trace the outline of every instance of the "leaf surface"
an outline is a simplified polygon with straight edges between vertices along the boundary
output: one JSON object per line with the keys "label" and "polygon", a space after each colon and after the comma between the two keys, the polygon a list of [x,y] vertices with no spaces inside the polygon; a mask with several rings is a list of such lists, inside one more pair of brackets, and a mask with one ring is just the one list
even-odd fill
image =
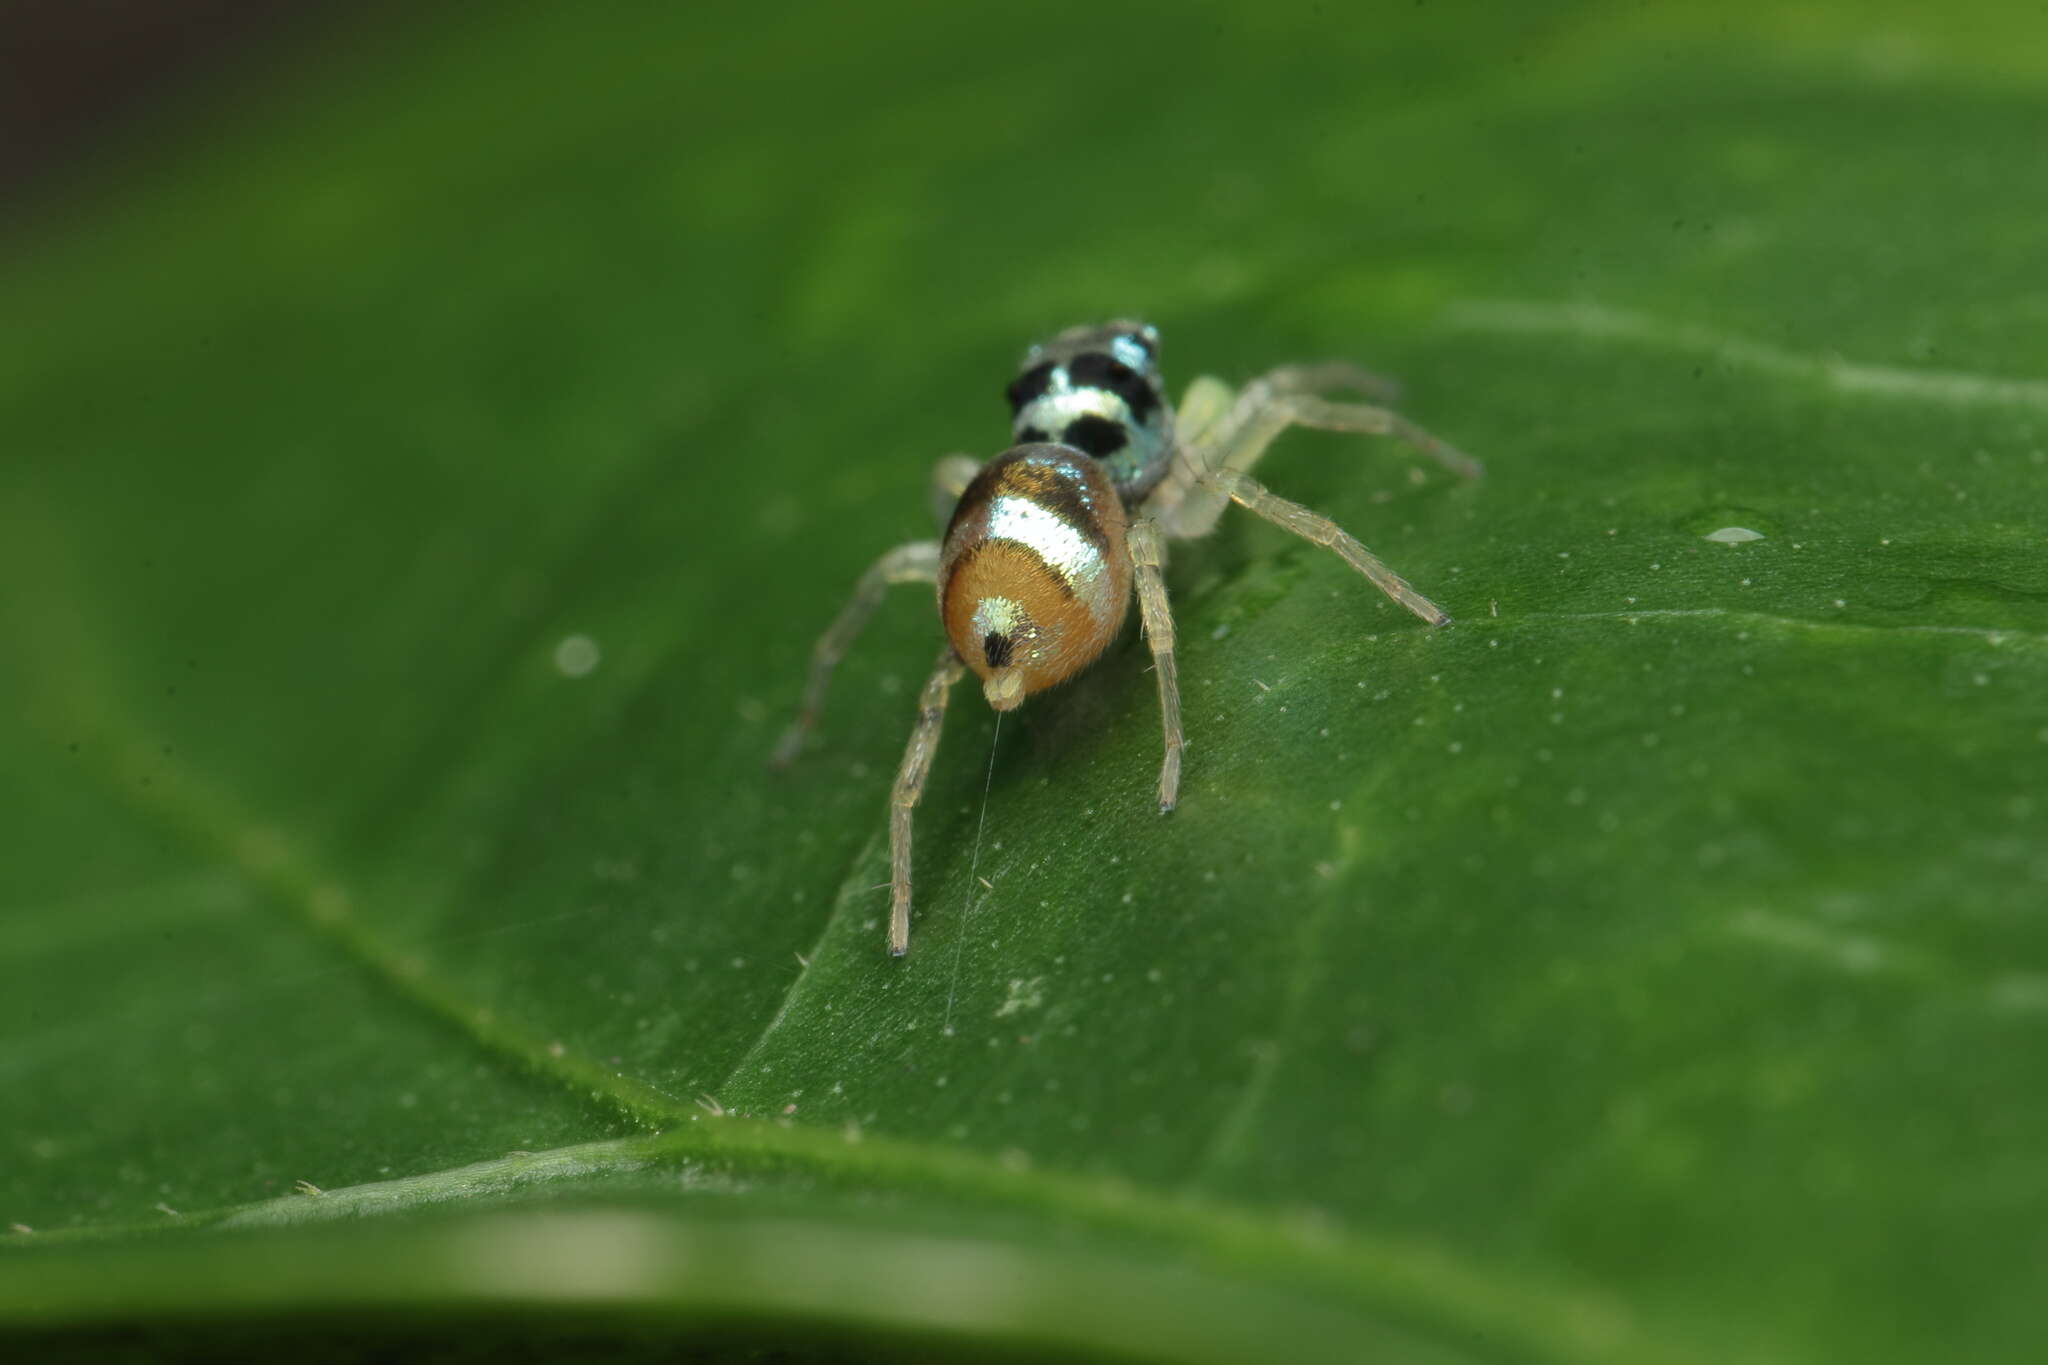
{"label": "leaf surface", "polygon": [[[1818,1361],[2023,1358],[2043,1286],[2048,724],[2048,341],[2039,282],[2039,24],[1989,5],[1942,29],[1904,6],[1876,16],[1523,7],[1490,23],[1422,6],[1367,24],[1285,4],[1173,19],[1040,6],[1028,31],[961,10],[583,19],[550,7],[414,18],[245,97],[199,101],[19,225],[1,281],[0,625],[8,879],[0,896],[0,1218],[13,1223],[0,1330],[49,1345],[140,1321],[160,1348],[291,1350],[340,1316],[481,1345],[592,1324],[607,1352],[659,1354],[665,1335],[956,1360],[1002,1350],[1166,1359]],[[1003,444],[1001,388],[1022,344],[1059,326],[1128,313],[1159,323],[1173,381],[1339,355],[1401,374],[1406,412],[1489,462],[1467,487],[1400,447],[1305,431],[1279,441],[1259,476],[1342,523],[1458,618],[1430,632],[1317,549],[1243,517],[1172,552],[1189,746],[1181,809],[1160,819],[1151,661],[1134,631],[1084,678],[1003,721],[960,689],[918,825],[913,953],[885,957],[886,793],[938,635],[923,592],[892,597],[839,673],[820,732],[790,772],[765,769],[814,639],[876,553],[930,532],[922,479],[937,455]]]}

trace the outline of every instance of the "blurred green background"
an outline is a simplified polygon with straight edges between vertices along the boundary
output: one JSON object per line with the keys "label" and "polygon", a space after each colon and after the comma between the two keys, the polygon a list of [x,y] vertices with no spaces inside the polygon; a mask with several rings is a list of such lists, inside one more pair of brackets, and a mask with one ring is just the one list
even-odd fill
{"label": "blurred green background", "polygon": [[[366,1350],[511,1356],[1635,1361],[2023,1360],[2038,1351],[2047,1211],[2048,301],[2041,270],[2048,21],[2016,6],[1322,6],[441,7],[340,18],[185,82],[25,190],[0,258],[0,829],[1,1342],[18,1351],[248,1357]],[[1340,356],[1400,373],[1410,415],[1488,460],[1487,480],[1462,487],[1400,447],[1309,432],[1285,437],[1260,475],[1346,525],[1459,619],[1430,633],[1318,550],[1242,517],[1173,554],[1190,743],[1181,810],[1161,821],[1150,659],[1133,630],[1086,676],[1003,725],[963,689],[920,817],[913,954],[885,958],[886,792],[938,634],[922,593],[894,596],[843,668],[820,732],[792,772],[764,768],[816,637],[874,554],[929,531],[923,480],[936,455],[1004,444],[1003,386],[1026,342],[1115,314],[1159,324],[1170,382]]]}

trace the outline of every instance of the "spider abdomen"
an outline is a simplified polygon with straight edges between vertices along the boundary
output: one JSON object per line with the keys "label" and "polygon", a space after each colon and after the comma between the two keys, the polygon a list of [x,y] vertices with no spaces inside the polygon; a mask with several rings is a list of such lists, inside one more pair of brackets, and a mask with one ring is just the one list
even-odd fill
{"label": "spider abdomen", "polygon": [[983,680],[985,696],[997,710],[1013,709],[1024,696],[1066,680],[1095,660],[1121,629],[1131,596],[1131,568],[1125,542],[1126,513],[1108,474],[1086,454],[1056,443],[1014,446],[988,463],[964,491],[945,535],[938,574],[938,598],[943,625],[959,658]]}

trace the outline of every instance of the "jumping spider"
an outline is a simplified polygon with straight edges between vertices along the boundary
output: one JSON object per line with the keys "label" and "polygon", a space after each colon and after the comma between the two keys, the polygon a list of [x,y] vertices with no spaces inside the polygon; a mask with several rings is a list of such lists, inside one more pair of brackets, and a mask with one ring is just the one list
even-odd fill
{"label": "jumping spider", "polygon": [[1385,402],[1397,393],[1391,380],[1343,362],[1277,368],[1236,391],[1213,377],[1198,378],[1171,409],[1157,367],[1159,336],[1151,325],[1120,321],[1065,331],[1028,351],[1008,390],[1015,445],[985,463],[960,454],[941,458],[933,473],[934,510],[947,527],[942,539],[906,543],[887,552],[866,571],[840,616],[817,642],[801,710],[774,750],[777,764],[792,760],[819,714],[832,671],[891,583],[934,583],[947,643],[920,695],[918,716],[892,792],[890,953],[903,955],[909,938],[912,815],[924,789],[952,685],[971,669],[996,711],[1011,711],[1028,695],[1069,679],[1096,659],[1125,622],[1134,580],[1143,624],[1155,662],[1166,748],[1157,790],[1162,813],[1176,805],[1183,745],[1172,618],[1163,577],[1166,540],[1205,536],[1231,501],[1337,554],[1391,598],[1434,627],[1449,617],[1334,522],[1269,491],[1247,473],[1289,425],[1395,436],[1467,479],[1480,475],[1479,463],[1384,406],[1326,401],[1322,391],[1345,388]]}

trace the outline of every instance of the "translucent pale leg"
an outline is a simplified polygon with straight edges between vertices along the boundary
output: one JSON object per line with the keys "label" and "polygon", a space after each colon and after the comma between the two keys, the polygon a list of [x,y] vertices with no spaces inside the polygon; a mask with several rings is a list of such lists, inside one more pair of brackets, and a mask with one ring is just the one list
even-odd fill
{"label": "translucent pale leg", "polygon": [[923,791],[942,730],[950,689],[967,671],[949,646],[941,655],[920,695],[918,715],[898,773],[891,800],[891,911],[887,942],[892,956],[900,956],[907,952],[911,895],[912,817]]}
{"label": "translucent pale leg", "polygon": [[1432,626],[1447,624],[1449,616],[1416,590],[1358,541],[1329,519],[1273,493],[1246,474],[1226,468],[1204,479],[1204,485],[1220,490],[1225,496],[1282,528],[1335,552],[1388,596]]}
{"label": "translucent pale leg", "polygon": [[1158,787],[1160,812],[1170,812],[1176,805],[1184,743],[1176,669],[1174,624],[1163,577],[1163,539],[1157,524],[1147,516],[1133,520],[1127,533],[1128,551],[1135,567],[1137,592],[1146,637],[1152,651],[1159,692],[1164,742],[1164,756]]}
{"label": "translucent pale leg", "polygon": [[[1461,477],[1476,478],[1484,471],[1479,462],[1393,410],[1373,405],[1335,403],[1291,386],[1317,376],[1324,366],[1276,372],[1247,386],[1238,399],[1235,409],[1219,428],[1219,437],[1245,460],[1231,466],[1246,469],[1282,430],[1293,424],[1334,431],[1392,435]],[[1291,387],[1276,385],[1276,376]]]}
{"label": "translucent pale leg", "polygon": [[1177,453],[1170,480],[1155,496],[1169,534],[1177,538],[1198,537],[1212,529],[1228,500],[1218,489],[1199,487],[1206,475],[1223,470],[1250,471],[1282,431],[1293,425],[1353,433],[1393,435],[1465,479],[1480,477],[1481,463],[1394,411],[1372,405],[1335,403],[1300,390],[1307,385],[1332,386],[1346,374],[1355,385],[1380,378],[1347,365],[1284,368],[1255,381],[1233,398],[1219,380],[1198,379],[1183,400],[1183,410],[1195,406],[1194,420],[1182,428],[1183,449]]}
{"label": "translucent pale leg", "polygon": [[778,767],[792,761],[819,717],[834,669],[882,599],[889,585],[905,583],[936,583],[941,546],[935,540],[902,544],[884,554],[862,575],[849,602],[814,646],[809,676],[799,713],[776,744],[769,761]]}
{"label": "translucent pale leg", "polygon": [[1403,389],[1398,379],[1344,361],[1333,361],[1313,364],[1280,367],[1268,372],[1261,380],[1273,394],[1296,393],[1318,393],[1334,389],[1347,389],[1384,403],[1398,401]]}
{"label": "translucent pale leg", "polygon": [[[1198,489],[1198,481],[1213,458],[1214,438],[1238,401],[1236,391],[1214,376],[1199,376],[1188,386],[1176,410],[1173,425],[1173,448],[1167,475],[1144,501],[1144,507],[1158,523],[1163,534],[1171,538],[1189,538],[1191,534],[1203,534],[1212,527],[1227,500]],[[1192,533],[1179,529],[1193,517],[1201,520],[1202,531]]]}
{"label": "translucent pale leg", "polygon": [[1242,426],[1245,407],[1268,403],[1277,395],[1315,393],[1330,389],[1352,389],[1387,403],[1398,398],[1402,387],[1396,379],[1344,362],[1330,362],[1321,364],[1280,367],[1248,385],[1242,395],[1215,376],[1200,376],[1188,386],[1176,411],[1174,429],[1183,442],[1192,445],[1213,445],[1227,426]]}
{"label": "translucent pale leg", "polygon": [[1205,445],[1209,443],[1212,431],[1230,411],[1238,396],[1229,385],[1213,376],[1200,376],[1189,385],[1175,414],[1175,432],[1182,442],[1192,445]]}
{"label": "translucent pale leg", "polygon": [[928,495],[936,524],[942,528],[948,525],[961,496],[984,462],[971,456],[956,454],[943,457],[934,465],[929,482]]}

